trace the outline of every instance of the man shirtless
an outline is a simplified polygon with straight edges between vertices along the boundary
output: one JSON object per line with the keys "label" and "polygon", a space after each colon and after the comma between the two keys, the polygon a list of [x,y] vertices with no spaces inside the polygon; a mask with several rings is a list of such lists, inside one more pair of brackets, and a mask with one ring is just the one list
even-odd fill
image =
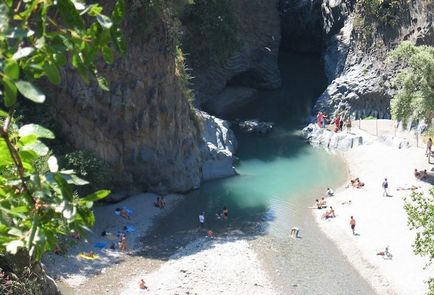
{"label": "man shirtless", "polygon": [[355,235],[355,231],[356,221],[353,217],[354,216],[351,216],[350,223],[350,224],[352,231],[353,235]]}

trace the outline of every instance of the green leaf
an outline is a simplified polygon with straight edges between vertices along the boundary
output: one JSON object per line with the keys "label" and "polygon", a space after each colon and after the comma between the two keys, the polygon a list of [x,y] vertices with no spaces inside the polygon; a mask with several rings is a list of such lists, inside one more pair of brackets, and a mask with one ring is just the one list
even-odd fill
{"label": "green leaf", "polygon": [[37,124],[26,124],[19,129],[18,133],[20,137],[26,137],[32,135],[36,136],[38,138],[44,138],[53,139],[55,138],[54,134],[50,130],[43,127]]}
{"label": "green leaf", "polygon": [[111,28],[113,24],[111,19],[108,17],[102,14],[100,14],[96,16],[96,18],[99,24],[104,28],[109,29]]}
{"label": "green leaf", "polygon": [[106,63],[111,64],[112,64],[113,60],[113,56],[111,48],[107,46],[105,46],[101,48],[101,51],[104,59]]}
{"label": "green leaf", "polygon": [[19,153],[23,166],[26,171],[31,173],[34,171],[34,167],[33,165],[35,160],[38,159],[38,155],[33,151],[29,150],[24,150],[20,149]]}
{"label": "green leaf", "polygon": [[56,182],[59,186],[62,193],[62,197],[66,200],[68,201],[72,201],[73,199],[73,194],[71,188],[66,181],[61,175],[56,173],[57,174],[53,174],[53,176]]}
{"label": "green leaf", "polygon": [[85,5],[82,3],[78,1],[74,0],[72,0],[73,6],[74,4],[75,9],[80,11],[85,9]]}
{"label": "green leaf", "polygon": [[67,61],[67,60],[64,54],[59,53],[55,53],[54,55],[53,53],[53,58],[57,65],[61,66],[66,65]]}
{"label": "green leaf", "polygon": [[29,211],[27,206],[21,206],[17,207],[11,208],[11,212],[16,213],[25,213]]}
{"label": "green leaf", "polygon": [[0,167],[8,166],[9,165],[14,163],[6,143],[3,138],[0,138]]}
{"label": "green leaf", "polygon": [[[73,174],[71,175],[63,175],[63,176],[67,181],[69,184],[73,184],[79,186],[85,185],[89,184],[89,182],[85,180],[80,178],[77,176]],[[60,171],[61,174],[64,171]]]}
{"label": "green leaf", "polygon": [[59,7],[58,11],[62,19],[67,26],[71,28],[75,28],[80,30],[83,29],[84,25],[83,21],[76,9],[73,3],[69,0],[57,0],[57,4]]}
{"label": "green leaf", "polygon": [[[24,236],[24,233],[19,229],[15,227],[12,227],[8,232],[9,235],[11,235],[15,236],[20,237]],[[14,212],[17,213],[22,213],[20,212]],[[12,208],[11,212],[13,210]]]}
{"label": "green leaf", "polygon": [[52,64],[46,63],[44,67],[44,71],[47,76],[49,80],[49,81],[55,85],[59,85],[61,81],[60,73],[58,67],[54,64]]}
{"label": "green leaf", "polygon": [[111,18],[112,18],[113,22],[118,23],[121,21],[125,14],[125,5],[124,0],[120,0],[116,1],[115,7],[114,7]]}
{"label": "green leaf", "polygon": [[59,171],[58,170],[59,166],[58,168],[57,158],[54,156],[50,156],[47,162],[48,164],[48,168],[49,166],[50,172],[54,173]]}
{"label": "green leaf", "polygon": [[33,143],[28,145],[23,146],[22,150],[25,151],[32,151],[36,153],[36,154],[40,156],[44,156],[48,154],[49,150],[49,149],[46,145],[39,141],[37,141]]}
{"label": "green leaf", "polygon": [[10,79],[15,80],[19,78],[19,67],[16,61],[12,60],[8,62],[7,61],[5,68],[4,67],[4,72]]}
{"label": "green leaf", "polygon": [[109,86],[108,82],[104,77],[97,74],[96,77],[98,84],[101,89],[105,91],[109,91]]}
{"label": "green leaf", "polygon": [[16,254],[19,249],[20,248],[24,247],[24,242],[20,240],[16,240],[9,242],[6,246],[6,251],[12,254]]}
{"label": "green leaf", "polygon": [[45,100],[45,95],[35,86],[31,83],[26,81],[18,80],[15,84],[18,89],[19,92],[25,97],[37,103],[43,103]]}
{"label": "green leaf", "polygon": [[[103,9],[100,5],[96,4],[92,4],[91,6],[90,4],[86,10],[90,16],[95,16],[99,15],[102,11]],[[83,11],[82,13],[84,13]]]}
{"label": "green leaf", "polygon": [[0,223],[0,233],[6,233],[9,229],[9,227],[4,224]]}
{"label": "green leaf", "polygon": [[17,27],[13,27],[15,28],[10,28],[7,30],[6,30],[5,34],[4,34],[6,38],[17,39],[25,38],[30,37],[34,35],[34,31],[30,30],[24,30]]}
{"label": "green leaf", "polygon": [[19,48],[18,51],[13,54],[12,59],[14,60],[18,60],[25,57],[29,56],[30,54],[34,52],[35,49],[32,47],[22,47],[24,48]]}
{"label": "green leaf", "polygon": [[108,196],[111,192],[110,190],[100,190],[98,191],[88,195],[85,197],[80,200],[87,201],[96,201],[104,198]]}
{"label": "green leaf", "polygon": [[17,91],[17,89],[14,83],[9,79],[7,77],[3,77],[2,82],[2,83],[4,87],[4,102],[7,107],[10,107],[14,105],[16,101]]}
{"label": "green leaf", "polygon": [[8,113],[0,109],[0,117],[4,117],[4,118],[8,117]]}

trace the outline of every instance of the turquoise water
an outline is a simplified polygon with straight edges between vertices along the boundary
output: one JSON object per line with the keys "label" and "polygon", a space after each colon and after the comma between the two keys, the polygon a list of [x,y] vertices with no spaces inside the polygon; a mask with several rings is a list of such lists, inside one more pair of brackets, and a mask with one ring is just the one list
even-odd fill
{"label": "turquoise water", "polygon": [[[309,207],[328,187],[334,187],[343,183],[346,176],[345,167],[339,158],[308,145],[300,135],[300,131],[316,97],[318,97],[326,86],[326,80],[318,57],[290,54],[280,56],[280,62],[282,77],[282,88],[275,91],[260,91],[255,101],[230,115],[228,119],[250,119],[255,118],[276,123],[275,128],[271,134],[262,136],[244,134],[235,129],[239,145],[237,155],[240,160],[237,168],[238,176],[209,182],[202,185],[200,189],[189,193],[172,214],[161,220],[150,235],[144,240],[145,248],[143,255],[165,260],[180,247],[205,234],[206,230],[198,230],[198,214],[203,211],[206,217],[205,227],[214,231],[217,236],[232,235],[251,240],[263,262],[271,272],[276,273],[272,280],[276,286],[293,294],[369,294],[373,292],[338,252],[334,246],[321,234],[315,225]],[[292,226],[300,227],[302,239],[296,241],[289,238],[289,233]],[[220,219],[215,215],[223,210],[226,206],[230,212],[228,220]],[[323,292],[326,284],[327,291]]]}

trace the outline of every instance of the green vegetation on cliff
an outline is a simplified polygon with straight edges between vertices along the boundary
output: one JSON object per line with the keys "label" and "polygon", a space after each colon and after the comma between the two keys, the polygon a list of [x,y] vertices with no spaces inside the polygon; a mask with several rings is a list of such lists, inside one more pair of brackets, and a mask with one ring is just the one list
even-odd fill
{"label": "green vegetation on cliff", "polygon": [[[434,260],[434,241],[433,237],[434,229],[434,189],[432,189],[427,197],[419,192],[413,192],[410,197],[410,200],[406,200],[405,207],[404,207],[408,215],[408,221],[410,228],[417,231],[415,241],[413,245],[415,253],[419,255],[428,257],[429,261],[428,265],[432,264]],[[431,278],[428,282],[429,287],[428,294],[433,295],[434,293],[434,278]]]}
{"label": "green vegetation on cliff", "polygon": [[369,44],[379,28],[382,32],[382,36],[386,36],[394,33],[401,21],[405,19],[408,7],[408,0],[357,0],[354,16],[354,27],[359,36],[360,40],[365,44]]}
{"label": "green vegetation on cliff", "polygon": [[[108,90],[109,86],[105,78],[100,75],[96,66],[98,60],[112,63],[115,49],[122,52],[125,48],[119,26],[124,14],[124,5],[122,0],[116,3],[110,16],[104,15],[101,5],[68,0],[48,1],[32,0],[21,2],[7,0],[0,3],[0,81],[2,85],[0,108],[0,254],[10,254],[25,253],[29,266],[38,261],[46,251],[52,250],[58,243],[59,237],[75,232],[81,233],[94,224],[94,216],[92,210],[93,202],[107,196],[109,191],[102,190],[81,198],[73,191],[73,185],[82,185],[88,183],[75,175],[74,171],[61,169],[56,158],[44,142],[54,138],[53,132],[43,126],[31,123],[23,125],[16,118],[17,100],[22,97],[39,104],[45,102],[45,95],[33,82],[43,79],[53,84],[60,84],[62,79],[61,69],[68,64],[77,71],[86,83],[97,83],[102,90]],[[9,289],[5,292],[20,292],[19,289]]]}
{"label": "green vegetation on cliff", "polygon": [[231,0],[195,0],[194,4],[187,7],[181,19],[183,24],[187,29],[182,39],[182,44],[184,51],[190,55],[188,59],[190,64],[195,68],[199,68],[203,65],[208,65],[211,63],[218,64],[227,60],[230,56],[239,46],[239,41],[237,38],[237,24],[231,8]]}
{"label": "green vegetation on cliff", "polygon": [[430,121],[434,116],[434,46],[416,46],[408,42],[403,42],[398,48],[391,53],[391,58],[405,65],[404,69],[398,73],[394,80],[394,85],[399,89],[391,102],[391,110],[392,116],[396,119],[405,121],[423,119]]}

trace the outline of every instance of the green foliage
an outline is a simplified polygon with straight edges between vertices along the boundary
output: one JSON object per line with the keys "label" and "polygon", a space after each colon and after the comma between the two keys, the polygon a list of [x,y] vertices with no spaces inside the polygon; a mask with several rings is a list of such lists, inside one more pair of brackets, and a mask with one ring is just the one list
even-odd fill
{"label": "green foliage", "polygon": [[104,184],[108,182],[110,175],[108,171],[108,165],[103,161],[97,158],[93,152],[88,150],[79,150],[66,154],[60,161],[65,168],[74,170],[79,176],[85,179],[90,182],[90,189],[98,189]]}
{"label": "green foliage", "polygon": [[176,66],[175,73],[176,77],[177,77],[180,84],[181,90],[183,97],[187,99],[187,101],[191,103],[191,105],[194,101],[194,94],[192,90],[191,89],[191,81],[192,77],[189,72],[190,72],[190,69],[186,66],[185,56],[182,50],[179,46],[176,47],[176,51],[175,66]]}
{"label": "green foliage", "polygon": [[[411,229],[416,231],[416,238],[413,246],[414,252],[418,255],[429,257],[428,265],[431,265],[434,260],[434,189],[430,189],[428,198],[421,193],[417,192],[413,192],[410,197],[410,200],[405,200],[405,205],[404,207],[408,216],[408,223]],[[428,281],[429,289],[428,294],[434,294],[434,278],[432,278]]]}
{"label": "green foliage", "polygon": [[391,102],[391,112],[394,119],[406,121],[410,119],[425,119],[429,121],[434,117],[434,46],[415,46],[408,42],[403,42],[398,48],[391,53],[390,58],[399,62],[405,65],[404,69],[398,73],[393,82],[398,89],[398,91]]}
{"label": "green foliage", "polygon": [[111,16],[102,14],[102,7],[97,4],[87,5],[84,1],[66,0],[51,1],[29,0],[25,1],[4,1],[0,3],[0,80],[2,87],[0,98],[7,111],[0,110],[0,252],[13,254],[22,249],[29,253],[31,261],[39,261],[44,252],[51,250],[57,245],[60,236],[75,232],[83,232],[94,224],[94,216],[92,210],[93,202],[108,195],[109,191],[101,191],[82,198],[73,192],[73,186],[88,184],[77,176],[73,170],[63,170],[59,167],[57,159],[44,142],[54,138],[54,133],[38,124],[28,123],[23,125],[15,118],[18,94],[32,102],[41,104],[45,101],[45,94],[36,86],[35,81],[44,77],[53,84],[61,83],[60,69],[69,63],[80,75],[84,81],[89,82],[94,79],[103,90],[108,90],[107,80],[98,74],[96,63],[99,59],[110,63],[113,59],[112,48],[124,53],[125,46],[118,26],[124,14],[123,0],[119,0],[114,6]]}
{"label": "green foliage", "polygon": [[38,276],[31,271],[29,267],[25,267],[18,275],[18,279],[14,276],[4,271],[0,267],[0,294],[5,295],[12,295],[16,294],[25,295],[43,295],[41,289],[40,282]]}
{"label": "green foliage", "polygon": [[190,117],[194,123],[199,136],[203,128],[201,119],[196,110],[194,106],[194,102],[195,98],[193,90],[191,88],[191,81],[192,77],[190,74],[190,70],[187,66],[185,56],[181,48],[178,45],[176,48],[176,54],[175,63],[176,69],[175,74],[180,84],[182,94],[189,104],[190,108]]}
{"label": "green foliage", "polygon": [[366,43],[370,41],[377,28],[388,29],[386,28],[396,29],[401,21],[402,15],[408,8],[408,0],[358,0],[356,4],[354,19],[354,27],[361,33],[360,38]]}
{"label": "green foliage", "polygon": [[219,63],[226,61],[234,51],[241,45],[237,37],[237,25],[235,17],[232,12],[230,0],[196,0],[193,5],[189,6],[182,18],[182,22],[186,27],[185,37],[182,41],[184,51],[191,55],[189,62],[195,68],[199,68],[204,65]]}

